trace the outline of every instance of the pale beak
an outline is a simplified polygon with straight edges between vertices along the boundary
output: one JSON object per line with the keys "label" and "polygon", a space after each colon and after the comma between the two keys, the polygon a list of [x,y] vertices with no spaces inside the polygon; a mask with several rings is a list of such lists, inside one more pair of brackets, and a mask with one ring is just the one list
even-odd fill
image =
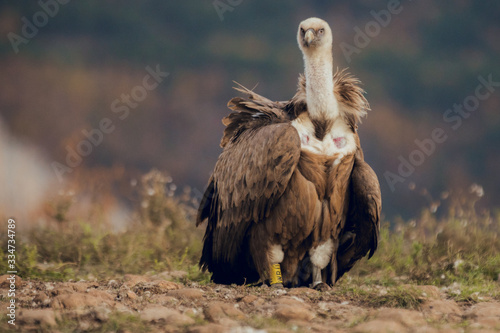
{"label": "pale beak", "polygon": [[309,46],[314,39],[315,37],[314,30],[312,29],[308,29],[305,34],[304,37],[304,39],[306,46]]}

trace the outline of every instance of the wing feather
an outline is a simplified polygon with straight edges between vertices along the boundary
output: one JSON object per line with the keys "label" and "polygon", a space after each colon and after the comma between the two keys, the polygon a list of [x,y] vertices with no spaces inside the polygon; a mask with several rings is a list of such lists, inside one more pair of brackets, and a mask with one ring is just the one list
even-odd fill
{"label": "wing feather", "polygon": [[[244,211],[250,213],[249,218],[257,222],[268,216],[271,207],[283,192],[298,162],[300,155],[300,141],[297,131],[288,123],[270,124],[257,129],[246,131],[240,135],[238,142],[228,144],[220,156],[213,173],[214,185],[217,189],[220,202],[219,210],[224,212],[231,211],[233,215],[242,216]],[[224,220],[223,223],[235,223],[237,222]]]}
{"label": "wing feather", "polygon": [[346,272],[350,270],[358,260],[366,255],[370,258],[377,249],[380,225],[381,203],[381,195],[379,182],[375,173],[369,165],[362,159],[361,154],[356,156],[350,182],[350,190],[349,203],[346,224],[341,235],[339,251],[337,255],[339,269],[338,270],[337,280]]}

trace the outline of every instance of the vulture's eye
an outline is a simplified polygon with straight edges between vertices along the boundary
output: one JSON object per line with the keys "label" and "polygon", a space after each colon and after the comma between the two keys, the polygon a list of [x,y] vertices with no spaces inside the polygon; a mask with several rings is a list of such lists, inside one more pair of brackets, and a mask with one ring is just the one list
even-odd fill
{"label": "vulture's eye", "polygon": [[305,31],[301,26],[300,31],[303,36],[305,33]]}
{"label": "vulture's eye", "polygon": [[322,28],[321,29],[320,28],[318,32],[320,33],[318,34],[323,34],[324,33],[324,29]]}

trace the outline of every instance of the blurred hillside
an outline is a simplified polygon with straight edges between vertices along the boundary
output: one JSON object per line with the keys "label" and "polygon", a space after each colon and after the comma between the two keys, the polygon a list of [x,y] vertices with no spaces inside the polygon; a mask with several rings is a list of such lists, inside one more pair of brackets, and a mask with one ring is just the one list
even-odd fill
{"label": "blurred hillside", "polygon": [[[36,2],[17,2],[0,0],[0,115],[2,136],[11,135],[44,157],[18,163],[40,163],[40,170],[51,170],[43,178],[43,188],[47,187],[47,177],[52,178],[53,190],[72,181],[87,170],[127,170],[120,173],[123,183],[129,183],[135,174],[155,168],[168,171],[179,189],[189,184],[197,194],[203,189],[220,151],[218,144],[223,130],[221,118],[228,113],[226,102],[236,94],[231,88],[234,80],[262,94],[274,100],[289,99],[295,93],[297,75],[302,71],[302,59],[294,37],[298,23],[307,17],[318,16],[330,22],[334,33],[334,53],[339,67],[347,67],[362,80],[373,110],[359,128],[366,159],[378,173],[384,198],[384,211],[387,216],[415,216],[424,205],[438,207],[438,211],[447,209],[441,203],[450,192],[471,189],[480,195],[484,188],[483,207],[497,207],[500,199],[500,154],[500,83],[481,88],[484,98],[476,97],[481,80],[500,82],[500,23],[500,3],[496,1],[402,1],[392,13],[389,7],[394,1],[355,1],[333,4],[328,1],[292,2],[282,0],[169,2],[165,1],[93,1],[60,3],[55,0]],[[428,142],[436,128],[442,128],[446,137],[427,154],[415,152],[419,148],[414,141]],[[16,177],[25,180],[24,170],[11,165],[8,178],[12,182],[7,191],[16,191]],[[404,178],[397,170],[402,160],[419,162]],[[0,155],[0,170],[5,170],[14,153],[4,149]],[[467,107],[473,110],[461,113],[453,112],[454,104],[472,103]],[[386,179],[388,172],[399,175],[401,181],[389,184]],[[342,50],[347,44],[357,48],[348,57]],[[58,181],[53,162],[66,167],[58,169],[63,183]],[[80,160],[74,156],[78,149],[89,154]],[[365,39],[357,35],[364,30]]]}

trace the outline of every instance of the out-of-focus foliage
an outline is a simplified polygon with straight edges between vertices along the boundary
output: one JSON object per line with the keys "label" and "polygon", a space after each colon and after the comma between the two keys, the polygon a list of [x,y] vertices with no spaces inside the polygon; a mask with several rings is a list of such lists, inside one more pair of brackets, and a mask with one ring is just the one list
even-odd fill
{"label": "out-of-focus foliage", "polygon": [[[387,9],[389,1],[350,1],[346,3],[324,1],[300,2],[255,0],[242,2],[219,16],[212,1],[74,1],[59,6],[58,11],[26,44],[19,44],[19,52],[15,53],[7,36],[12,32],[22,36],[23,18],[33,23],[33,15],[42,10],[39,2],[0,1],[0,115],[14,135],[39,146],[50,159],[63,164],[69,151],[85,138],[81,131],[97,128],[101,119],[110,117],[115,127],[77,168],[86,168],[119,166],[146,171],[153,167],[169,170],[179,185],[189,184],[201,192],[220,151],[218,144],[223,129],[220,119],[227,114],[226,101],[236,93],[230,89],[234,80],[250,87],[274,100],[288,99],[294,94],[297,75],[302,69],[301,55],[296,45],[295,34],[299,22],[310,16],[319,16],[328,21],[333,28],[335,61],[341,67],[348,66],[364,83],[373,110],[359,128],[366,157],[381,179],[385,215],[415,216],[423,203],[431,204],[442,190],[464,187],[475,181],[485,187],[484,205],[496,204],[500,198],[499,154],[495,154],[500,140],[500,91],[494,91],[455,131],[442,119],[445,112],[475,92],[479,76],[486,77],[491,74],[495,82],[500,81],[498,57],[500,50],[499,2],[464,0],[450,2],[422,1],[400,1],[400,13],[392,15],[387,25],[347,61],[340,47],[343,42],[355,46],[356,28],[365,30],[367,23],[376,21],[373,14]],[[413,140],[429,138],[434,128],[445,128],[448,138],[402,183],[398,183],[392,193],[383,175],[387,171],[397,173],[400,156],[407,158],[417,147]],[[156,65],[171,74],[121,119],[111,105],[132,91]],[[431,196],[417,197],[407,188],[411,182],[428,189]]]}
{"label": "out-of-focus foliage", "polygon": [[[145,274],[149,272],[159,273],[164,271],[181,269],[189,274],[189,279],[204,280],[207,276],[198,271],[197,264],[201,251],[203,228],[195,228],[193,221],[194,210],[191,193],[185,191],[181,195],[173,196],[173,190],[162,192],[169,177],[155,170],[143,175],[138,184],[134,185],[137,196],[136,207],[129,225],[117,232],[109,222],[110,212],[115,209],[111,192],[102,189],[111,188],[113,184],[106,184],[100,189],[103,193],[90,200],[74,193],[61,193],[47,201],[45,213],[41,217],[44,223],[18,232],[17,247],[17,266],[21,276],[51,280],[63,280],[79,278],[98,278],[120,276],[124,274]],[[0,264],[6,264],[6,255],[1,255]],[[2,243],[7,249],[7,238]]]}

